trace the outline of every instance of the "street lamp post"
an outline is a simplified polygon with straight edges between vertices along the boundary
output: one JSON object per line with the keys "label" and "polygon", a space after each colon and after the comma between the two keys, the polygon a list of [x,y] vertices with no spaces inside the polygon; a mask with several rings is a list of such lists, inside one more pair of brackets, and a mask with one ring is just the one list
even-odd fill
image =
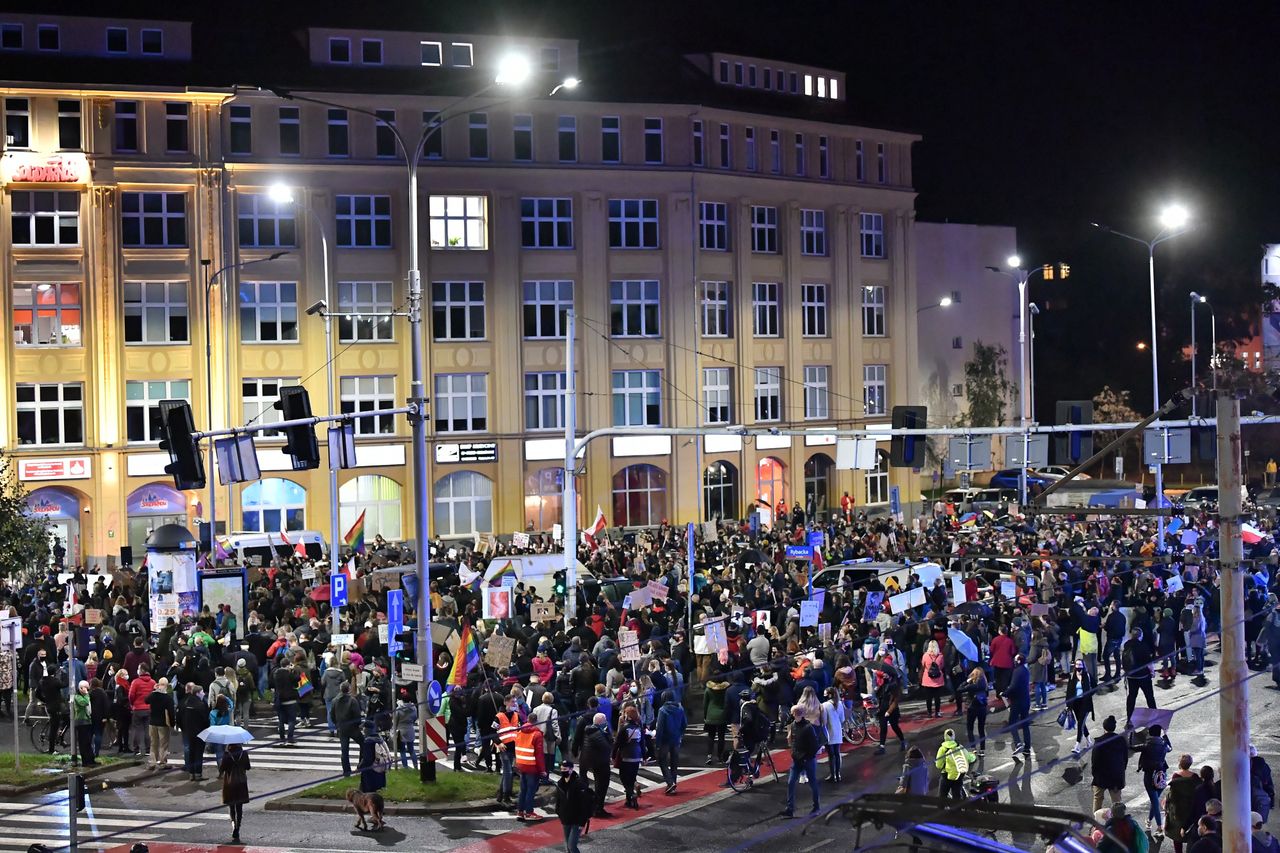
{"label": "street lamp post", "polygon": [[935,303],[929,304],[917,309],[917,313],[918,315],[923,312],[934,308],[944,309],[950,307],[953,303],[952,297],[948,296],[943,296]]}
{"label": "street lamp post", "polygon": [[1029,325],[1028,340],[1028,357],[1029,379],[1028,389],[1029,407],[1034,419],[1035,405],[1035,333],[1034,329],[1035,319],[1040,313],[1040,308],[1033,302],[1028,305],[1029,316],[1028,321]]}
{"label": "street lamp post", "polygon": [[1192,414],[1193,420],[1197,415],[1197,398],[1196,377],[1197,359],[1196,330],[1196,308],[1198,303],[1207,303],[1207,297],[1193,291],[1189,294],[1190,300],[1191,326],[1191,347],[1190,360],[1191,364]]}

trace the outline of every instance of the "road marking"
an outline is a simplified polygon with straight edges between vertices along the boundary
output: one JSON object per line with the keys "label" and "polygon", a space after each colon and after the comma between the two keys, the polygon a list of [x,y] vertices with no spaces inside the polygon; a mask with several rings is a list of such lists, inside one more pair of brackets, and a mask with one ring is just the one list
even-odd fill
{"label": "road marking", "polygon": [[818,842],[797,852],[798,853],[808,853],[826,845],[834,841],[836,839],[830,838]]}

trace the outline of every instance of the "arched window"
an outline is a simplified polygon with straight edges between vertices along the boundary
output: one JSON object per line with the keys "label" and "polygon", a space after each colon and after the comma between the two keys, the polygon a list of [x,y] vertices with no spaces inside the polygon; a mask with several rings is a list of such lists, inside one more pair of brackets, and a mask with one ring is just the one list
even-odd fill
{"label": "arched window", "polygon": [[729,462],[719,461],[709,464],[704,473],[704,496],[705,518],[710,521],[718,517],[725,519],[735,519],[739,517],[738,474],[736,467]]}
{"label": "arched window", "polygon": [[817,453],[806,462],[804,467],[805,487],[805,507],[807,512],[811,505],[815,512],[822,512],[828,509],[830,492],[829,478],[834,467],[834,461],[824,453]]}
{"label": "arched window", "polygon": [[281,478],[265,478],[244,488],[241,497],[243,531],[268,532],[302,530],[306,528],[306,493],[302,486],[290,480]]}
{"label": "arched window", "polygon": [[377,475],[362,475],[343,483],[339,490],[340,520],[340,535],[345,535],[363,512],[365,516],[366,541],[372,542],[374,536],[379,535],[390,541],[403,540],[402,528],[403,487],[391,478]]}
{"label": "arched window", "polygon": [[780,501],[786,501],[790,498],[786,480],[786,465],[774,457],[765,457],[757,462],[756,493],[758,498],[764,500],[775,512]]}
{"label": "arched window", "polygon": [[553,525],[562,521],[563,494],[563,468],[543,468],[528,474],[525,480],[524,518],[526,527],[536,531],[551,530]]}
{"label": "arched window", "polygon": [[437,480],[434,491],[434,509],[435,533],[442,536],[460,536],[480,532],[493,532],[492,505],[493,482],[486,477],[474,471],[459,471]]}
{"label": "arched window", "polygon": [[659,524],[667,514],[667,472],[653,465],[639,464],[626,467],[613,475],[613,525],[618,526],[649,526]]}
{"label": "arched window", "polygon": [[889,454],[883,450],[877,450],[877,468],[865,472],[866,502],[870,504],[886,503],[889,499]]}

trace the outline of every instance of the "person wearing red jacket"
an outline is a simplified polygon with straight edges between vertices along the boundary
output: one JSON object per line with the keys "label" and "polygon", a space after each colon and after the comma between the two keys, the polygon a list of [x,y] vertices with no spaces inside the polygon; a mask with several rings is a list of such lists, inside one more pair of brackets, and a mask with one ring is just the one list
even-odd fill
{"label": "person wearing red jacket", "polygon": [[1002,624],[999,628],[997,636],[992,639],[990,645],[990,662],[994,672],[995,693],[1001,697],[1009,686],[1015,664],[1014,659],[1017,653],[1015,641],[1009,636],[1008,626]]}
{"label": "person wearing red jacket", "polygon": [[137,677],[129,684],[128,699],[131,711],[130,738],[130,745],[136,756],[148,755],[150,751],[149,731],[151,712],[149,698],[156,687],[146,664],[139,664]]}
{"label": "person wearing red jacket", "polygon": [[544,736],[540,727],[526,722],[515,736],[515,769],[520,773],[520,788],[517,809],[517,820],[523,822],[529,819],[538,819],[535,809],[535,796],[539,786],[539,781],[547,773],[544,750]]}

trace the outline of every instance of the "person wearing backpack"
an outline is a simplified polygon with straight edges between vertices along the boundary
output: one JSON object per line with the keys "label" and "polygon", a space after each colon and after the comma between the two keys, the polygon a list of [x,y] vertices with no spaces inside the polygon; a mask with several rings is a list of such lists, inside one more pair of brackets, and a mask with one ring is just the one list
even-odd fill
{"label": "person wearing backpack", "polygon": [[1280,841],[1264,828],[1264,817],[1256,811],[1251,813],[1251,822],[1252,832],[1251,839],[1252,853],[1280,853]]}
{"label": "person wearing backpack", "polygon": [[1167,785],[1166,772],[1168,768],[1166,757],[1171,749],[1171,744],[1159,725],[1152,725],[1147,730],[1146,742],[1139,751],[1138,769],[1142,772],[1144,788],[1150,800],[1149,816],[1146,826],[1149,832],[1153,827],[1160,827],[1162,823],[1160,808],[1160,797]]}
{"label": "person wearing backpack", "polygon": [[1127,807],[1123,801],[1112,804],[1111,818],[1104,827],[1120,841],[1119,845],[1108,836],[1104,835],[1097,848],[1100,853],[1147,853],[1149,846],[1148,834],[1142,830],[1132,816],[1127,814]]}
{"label": "person wearing backpack", "polygon": [[955,730],[949,728],[944,731],[944,739],[935,757],[935,765],[940,772],[939,781],[939,796],[943,798],[950,797],[959,800],[965,800],[965,794],[962,780],[973,762],[977,761],[977,755],[968,749],[957,744]]}
{"label": "person wearing backpack", "polygon": [[360,792],[365,793],[372,793],[380,790],[386,786],[386,771],[393,763],[393,757],[388,746],[379,735],[376,723],[370,720],[365,722],[364,729],[365,736],[361,745],[359,758],[360,776]]}
{"label": "person wearing backpack", "polygon": [[900,700],[902,693],[902,678],[898,670],[889,665],[883,670],[884,678],[876,689],[880,734],[880,740],[875,755],[884,755],[888,732],[891,727],[900,741],[900,752],[905,752],[906,748],[905,736],[900,725]]}
{"label": "person wearing backpack", "polygon": [[944,666],[945,661],[936,640],[930,640],[921,659],[921,686],[925,696],[927,717],[940,718],[942,698],[946,685]]}
{"label": "person wearing backpack", "polygon": [[816,727],[806,719],[806,711],[803,705],[796,704],[790,709],[793,720],[789,737],[791,748],[792,765],[788,774],[788,796],[786,806],[780,815],[785,818],[794,817],[796,787],[802,773],[807,776],[812,795],[812,809],[809,815],[816,815],[820,810],[820,793],[816,762],[820,739]]}
{"label": "person wearing backpack", "polygon": [[687,726],[687,720],[684,708],[675,700],[673,692],[669,689],[662,692],[662,704],[657,714],[654,741],[657,757],[666,785],[665,794],[670,795],[676,793],[677,781],[677,772],[680,750]]}
{"label": "person wearing backpack", "polygon": [[829,687],[826,691],[826,699],[821,706],[821,732],[824,737],[829,769],[828,775],[823,781],[838,783],[842,781],[841,769],[842,761],[841,750],[844,737],[845,709],[837,688]]}

